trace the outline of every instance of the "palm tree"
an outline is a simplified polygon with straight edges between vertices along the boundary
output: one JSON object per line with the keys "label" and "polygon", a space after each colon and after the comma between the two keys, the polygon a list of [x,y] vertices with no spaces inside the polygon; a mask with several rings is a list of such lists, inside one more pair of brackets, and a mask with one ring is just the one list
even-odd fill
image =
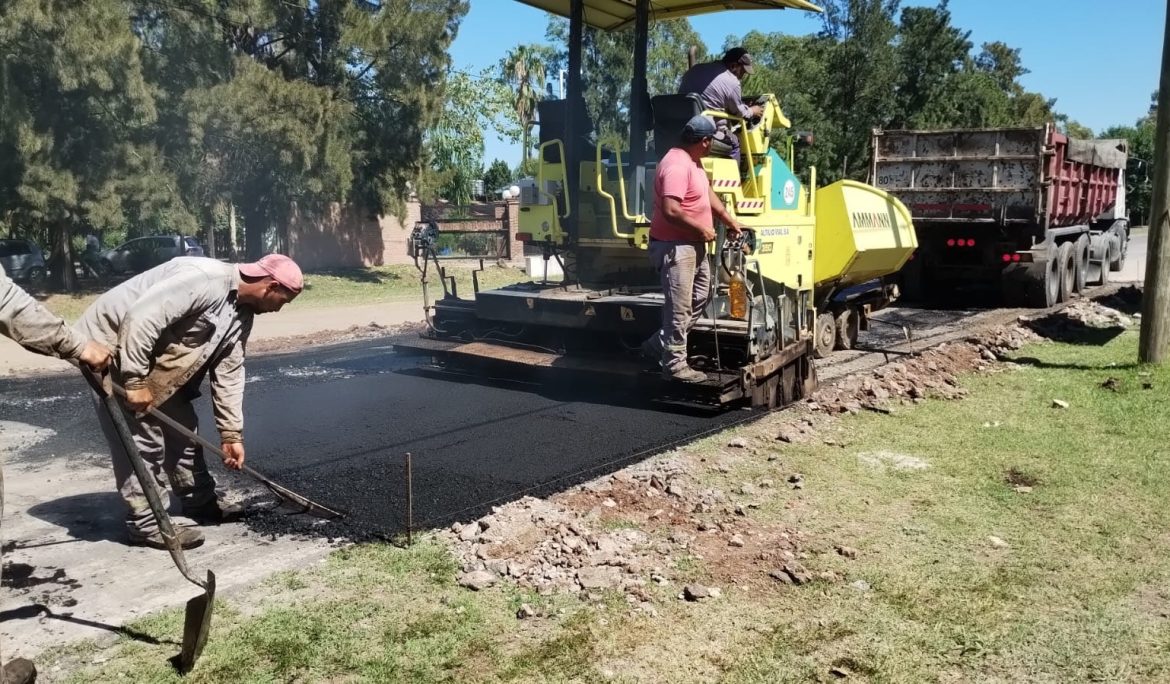
{"label": "palm tree", "polygon": [[547,56],[541,46],[529,45],[519,45],[508,52],[501,65],[504,78],[514,90],[514,109],[522,130],[522,163],[527,162],[531,151],[530,139],[532,126],[536,124],[537,104],[543,97],[546,78],[545,60]]}

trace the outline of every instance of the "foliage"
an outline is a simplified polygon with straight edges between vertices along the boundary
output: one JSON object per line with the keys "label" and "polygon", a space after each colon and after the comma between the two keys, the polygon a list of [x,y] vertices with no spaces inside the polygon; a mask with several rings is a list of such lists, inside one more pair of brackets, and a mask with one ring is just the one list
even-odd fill
{"label": "foliage", "polygon": [[1100,138],[1111,139],[1125,139],[1129,145],[1129,161],[1126,172],[1127,206],[1132,221],[1137,225],[1148,223],[1150,216],[1154,170],[1156,117],[1152,104],[1151,113],[1131,126],[1115,126],[1102,131]]}
{"label": "foliage", "polygon": [[0,200],[5,222],[21,227],[44,244],[52,244],[52,270],[57,286],[73,287],[71,235],[83,229],[101,230],[115,228],[130,220],[168,222],[187,227],[191,218],[176,199],[173,179],[161,162],[152,134],[158,117],[151,89],[145,78],[137,43],[122,1],[100,0],[83,3],[59,3],[46,0],[11,0],[0,5],[0,45],[5,45],[0,70]]}
{"label": "foliage", "polygon": [[[632,28],[610,32],[601,31],[586,27],[583,37],[584,100],[596,134],[608,144],[615,145],[629,138],[629,122],[630,86],[633,74],[633,55],[634,33]],[[647,81],[650,94],[675,92],[687,65],[687,51],[696,46],[696,59],[701,62],[707,58],[707,47],[685,18],[652,23],[649,31],[647,53]],[[567,66],[568,23],[562,19],[551,19],[548,26],[547,37],[556,47],[558,69]]]}
{"label": "foliage", "polygon": [[508,95],[505,89],[485,72],[476,79],[462,72],[452,72],[447,78],[444,90],[444,105],[436,123],[425,135],[427,162],[420,180],[419,195],[424,202],[433,202],[440,198],[459,205],[469,204],[472,199],[474,182],[483,177],[484,131],[497,127],[499,118],[508,108]]}
{"label": "foliage", "polygon": [[501,189],[510,186],[516,177],[511,168],[503,160],[495,159],[488,168],[484,175],[485,194],[490,198],[494,199],[497,192]]}
{"label": "foliage", "polygon": [[95,0],[5,0],[0,3],[0,43],[5,47],[0,69],[0,204],[3,223],[54,245],[54,273],[64,281],[72,275],[69,239],[84,230],[128,235],[207,228],[212,245],[218,207],[236,206],[244,220],[249,255],[271,247],[283,219],[293,210],[312,213],[333,202],[353,202],[373,213],[400,210],[425,162],[424,135],[444,110],[444,81],[450,62],[447,50],[468,7],[464,0]]}
{"label": "foliage", "polygon": [[549,46],[535,44],[521,44],[510,50],[498,65],[499,81],[507,86],[512,91],[510,116],[519,129],[519,136],[512,135],[514,140],[521,142],[522,162],[530,158],[532,150],[531,132],[538,119],[537,104],[546,98],[546,84],[548,80],[550,65],[554,64],[555,54]]}
{"label": "foliage", "polygon": [[[947,0],[932,6],[902,7],[902,0],[825,0],[822,29],[816,35],[800,36],[750,31],[741,36],[729,36],[721,48],[743,45],[753,57],[756,68],[743,84],[744,94],[775,93],[797,131],[813,131],[817,144],[802,152],[802,165],[815,164],[826,183],[842,177],[866,177],[872,128],[914,128],[981,127],[1042,124],[1054,120],[1080,135],[1088,132],[1054,110],[1055,101],[1023,88],[1020,79],[1027,74],[1019,50],[999,41],[973,46],[969,32],[954,25]],[[633,30],[603,32],[587,28],[583,36],[584,97],[594,133],[608,145],[628,141],[630,88],[633,65]],[[706,47],[685,19],[652,23],[648,49],[649,95],[674,92],[685,68],[687,48],[696,45],[700,62],[709,58]],[[545,35],[557,53],[552,68],[563,69],[567,60],[568,25],[564,19],[552,19]]]}

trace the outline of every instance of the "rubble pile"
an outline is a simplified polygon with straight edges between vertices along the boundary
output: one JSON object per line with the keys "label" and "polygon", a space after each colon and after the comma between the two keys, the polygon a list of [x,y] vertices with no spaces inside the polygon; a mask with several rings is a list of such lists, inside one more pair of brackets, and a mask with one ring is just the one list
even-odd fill
{"label": "rubble pile", "polygon": [[528,497],[498,508],[477,522],[457,523],[442,534],[463,564],[459,582],[471,589],[483,588],[503,578],[542,594],[565,591],[600,601],[602,590],[621,590],[633,608],[654,613],[652,587],[669,587],[685,601],[717,597],[719,591],[690,584],[691,592],[683,592],[684,574],[676,563],[686,555],[708,559],[710,576],[731,583],[777,583],[777,573],[790,585],[837,578],[807,572],[799,562],[807,557],[803,532],[748,521],[749,513],[768,497],[783,496],[794,486],[777,487],[774,479],[738,485],[730,492],[702,487],[688,474],[678,458],[640,465],[545,500]]}
{"label": "rubble pile", "polygon": [[[726,463],[697,465],[704,460],[677,451],[544,500],[528,497],[497,508],[480,520],[457,524],[441,533],[463,565],[459,583],[475,591],[505,580],[544,594],[565,591],[600,602],[603,591],[622,591],[633,609],[652,613],[657,587],[671,587],[667,594],[689,602],[718,599],[720,589],[694,584],[678,562],[685,557],[703,560],[704,576],[729,584],[773,586],[845,581],[838,573],[809,571],[802,563],[827,553],[854,560],[859,552],[851,547],[829,547],[799,530],[757,520],[751,512],[766,503],[780,501],[786,506],[798,505],[805,477],[777,469],[771,479],[742,483],[725,491],[703,485],[694,473],[704,468],[729,473]],[[1021,318],[1017,323],[956,340],[823,387],[794,410],[773,414],[759,424],[755,438],[750,431],[730,438],[722,457],[727,461],[756,458],[766,451],[768,461],[778,460],[778,452],[762,446],[773,438],[788,443],[811,441],[839,414],[868,410],[890,414],[898,404],[923,402],[926,398],[959,399],[967,394],[958,379],[961,374],[1004,369],[999,360],[1025,345],[1046,340],[1035,324],[1042,319],[1043,326],[1127,326],[1133,323],[1123,312],[1090,301],[1081,301],[1038,319]],[[526,604],[517,615],[531,618],[535,609]],[[850,585],[864,592],[869,586],[863,582]]]}

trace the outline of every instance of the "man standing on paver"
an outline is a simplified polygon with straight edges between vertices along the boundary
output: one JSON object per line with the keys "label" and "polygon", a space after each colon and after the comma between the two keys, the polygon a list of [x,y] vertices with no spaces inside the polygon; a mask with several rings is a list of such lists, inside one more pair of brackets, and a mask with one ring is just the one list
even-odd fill
{"label": "man standing on paver", "polygon": [[714,218],[718,218],[726,227],[729,235],[739,234],[741,228],[711,188],[701,160],[709,152],[716,129],[714,123],[706,116],[695,116],[685,125],[679,145],[668,151],[657,165],[654,187],[654,211],[651,221],[649,255],[660,276],[664,298],[661,330],[642,344],[643,354],[661,359],[662,373],[665,379],[694,383],[706,380],[706,375],[688,365],[687,336],[705,307],[712,293],[711,269],[705,245],[715,240]]}
{"label": "man standing on paver", "polygon": [[[109,364],[111,356],[110,350],[88,339],[81,334],[69,328],[64,321],[47,310],[8,278],[0,266],[0,334],[12,339],[30,351],[59,358],[76,360],[100,371]],[[32,662],[19,657],[4,665],[0,656],[0,684],[26,684],[36,681],[36,671]],[[0,516],[3,508],[3,472],[0,468]]]}
{"label": "man standing on paver", "polygon": [[[721,60],[697,64],[686,71],[680,81],[679,92],[683,94],[698,94],[705,110],[725,112],[729,116],[739,117],[747,121],[760,117],[764,108],[757,104],[748,105],[743,101],[741,83],[753,69],[751,57],[743,47],[736,47],[727,51]],[[725,156],[740,161],[740,146],[738,137],[731,127],[729,120],[720,118],[716,123],[717,130],[711,152],[716,156]]]}
{"label": "man standing on paver", "polygon": [[[254,263],[234,265],[203,257],[178,257],[147,271],[108,291],[86,310],[76,328],[117,349],[113,376],[126,390],[126,405],[136,413],[152,406],[192,431],[197,431],[197,417],[193,404],[204,376],[209,375],[215,421],[229,468],[240,469],[245,459],[242,406],[245,382],[245,349],[255,315],[278,311],[302,292],[302,271],[291,258],[273,253]],[[164,427],[160,421],[141,413],[129,417],[135,443],[160,488],[165,488],[164,473],[183,506],[183,514],[202,524],[216,524],[240,517],[242,506],[224,503],[206,466],[202,449]],[[112,455],[116,485],[127,506],[126,522],[130,544],[166,549],[159,528],[114,427],[95,392],[95,408]],[[197,528],[181,527],[176,532],[184,549],[200,545],[205,538]]]}

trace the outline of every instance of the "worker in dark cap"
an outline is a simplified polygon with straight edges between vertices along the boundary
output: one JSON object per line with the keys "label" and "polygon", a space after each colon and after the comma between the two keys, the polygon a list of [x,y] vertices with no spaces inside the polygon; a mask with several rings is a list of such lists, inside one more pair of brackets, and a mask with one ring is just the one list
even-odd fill
{"label": "worker in dark cap", "polygon": [[706,244],[716,239],[714,219],[719,219],[733,236],[743,228],[730,214],[712,189],[701,160],[710,150],[716,130],[714,122],[706,116],[695,116],[685,125],[680,142],[666,153],[656,167],[654,186],[654,210],[651,222],[649,256],[659,274],[664,297],[660,330],[642,344],[643,355],[660,359],[663,377],[668,380],[693,383],[706,381],[706,374],[689,366],[687,336],[709,301],[712,291],[711,267],[707,255]]}
{"label": "worker in dark cap", "polygon": [[[736,47],[726,51],[721,60],[697,64],[686,71],[680,82],[679,92],[683,94],[695,93],[699,96],[705,110],[724,112],[728,115],[750,120],[760,117],[763,112],[762,106],[756,104],[750,105],[743,101],[741,83],[753,70],[752,58],[744,48]],[[740,144],[727,119],[717,118],[715,122],[717,130],[711,152],[715,155],[740,159]]]}

